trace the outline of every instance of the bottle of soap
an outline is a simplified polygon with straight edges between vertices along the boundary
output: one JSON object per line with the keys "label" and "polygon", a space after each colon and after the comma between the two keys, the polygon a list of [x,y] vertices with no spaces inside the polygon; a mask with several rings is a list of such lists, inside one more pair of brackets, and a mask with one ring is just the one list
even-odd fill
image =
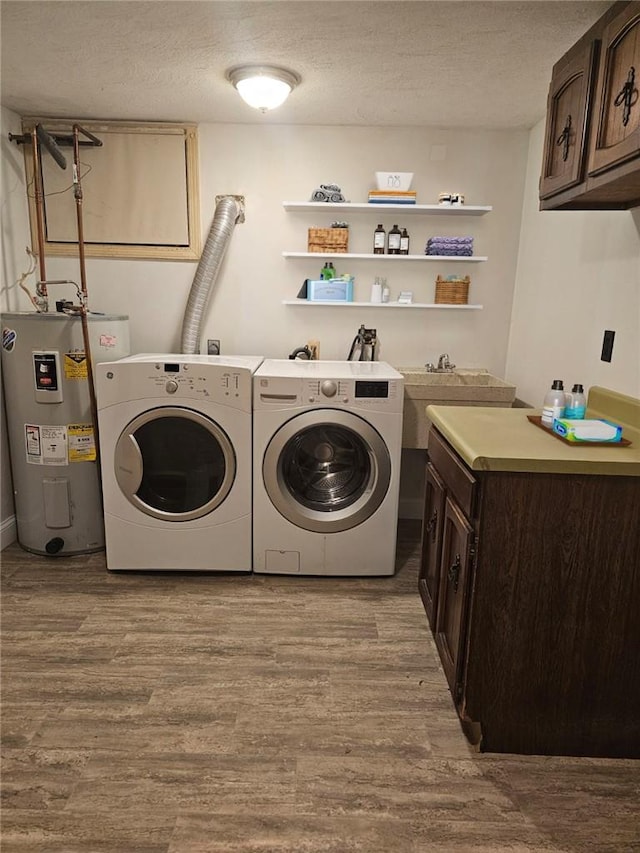
{"label": "bottle of soap", "polygon": [[401,232],[397,224],[394,224],[392,230],[391,228],[388,234],[388,254],[400,254],[400,250]]}
{"label": "bottle of soap", "polygon": [[409,254],[410,237],[406,228],[403,228],[401,233],[400,244],[400,254],[407,255]]}
{"label": "bottle of soap", "polygon": [[378,224],[378,225],[374,232],[373,249],[373,254],[385,254],[386,232],[382,224]]}
{"label": "bottle of soap", "polygon": [[565,410],[565,403],[566,399],[564,390],[563,381],[557,379],[553,381],[551,388],[544,396],[541,420],[543,425],[552,428],[554,419],[563,417]]}
{"label": "bottle of soap", "polygon": [[584,392],[583,384],[574,384],[571,392],[566,395],[566,400],[564,417],[572,419],[584,419],[586,407],[586,398]]}

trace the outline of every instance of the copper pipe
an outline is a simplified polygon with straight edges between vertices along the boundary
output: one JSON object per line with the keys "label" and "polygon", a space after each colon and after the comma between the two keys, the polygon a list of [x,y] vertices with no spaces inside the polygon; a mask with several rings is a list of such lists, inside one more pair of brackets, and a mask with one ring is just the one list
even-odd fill
{"label": "copper pipe", "polygon": [[101,147],[103,143],[100,139],[79,125],[76,125],[78,131],[88,138],[91,141],[88,143],[79,143],[82,144],[89,144],[93,146]]}
{"label": "copper pipe", "polygon": [[84,237],[82,207],[83,197],[80,174],[79,141],[78,134],[81,129],[78,125],[73,124],[73,170],[74,196],[76,203],[76,209],[81,288],[81,309],[80,313],[87,366],[87,376],[90,399],[90,407],[94,436],[98,477],[100,477],[100,456],[97,400],[95,390],[92,355],[89,334],[87,314],[87,296]]}
{"label": "copper pipe", "polygon": [[44,243],[43,198],[39,143],[37,133],[37,126],[34,126],[31,132],[32,140],[33,175],[36,216],[37,236],[39,263],[40,292],[45,298],[47,295]]}
{"label": "copper pipe", "polygon": [[76,204],[79,258],[80,268],[80,280],[82,293],[85,301],[87,297],[85,258],[84,235],[82,209],[83,197],[80,174],[79,145],[79,126],[74,124],[73,127],[73,170],[74,196]]}

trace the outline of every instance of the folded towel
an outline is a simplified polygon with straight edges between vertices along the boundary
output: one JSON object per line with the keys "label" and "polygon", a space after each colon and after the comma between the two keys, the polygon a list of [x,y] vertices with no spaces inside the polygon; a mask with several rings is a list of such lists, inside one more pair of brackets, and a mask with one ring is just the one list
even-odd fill
{"label": "folded towel", "polygon": [[442,256],[473,256],[473,248],[469,246],[446,246],[436,245],[434,246],[428,246],[425,250],[425,255]]}
{"label": "folded towel", "polygon": [[468,237],[440,236],[436,236],[428,239],[427,243],[449,243],[461,245],[471,245],[473,242],[473,237]]}
{"label": "folded towel", "polygon": [[473,237],[465,236],[461,237],[445,236],[436,236],[428,239],[425,249],[425,255],[442,256],[473,256]]}

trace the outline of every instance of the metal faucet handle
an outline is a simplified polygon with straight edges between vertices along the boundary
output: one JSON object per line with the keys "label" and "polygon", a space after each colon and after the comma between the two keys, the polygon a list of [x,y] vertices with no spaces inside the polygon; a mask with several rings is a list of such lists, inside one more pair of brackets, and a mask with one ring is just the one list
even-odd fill
{"label": "metal faucet handle", "polygon": [[428,372],[435,372],[436,368],[434,364],[428,361],[425,365],[425,371]]}

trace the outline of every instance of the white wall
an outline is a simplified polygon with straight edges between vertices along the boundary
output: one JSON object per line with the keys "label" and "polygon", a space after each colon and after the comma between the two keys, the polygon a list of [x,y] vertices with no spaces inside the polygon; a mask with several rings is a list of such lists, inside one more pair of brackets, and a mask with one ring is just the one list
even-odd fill
{"label": "white wall", "polygon": [[[310,337],[320,338],[322,358],[344,359],[360,323],[377,327],[381,345],[380,357],[397,365],[424,364],[446,349],[457,364],[483,366],[504,374],[527,148],[527,133],[454,132],[414,129],[294,127],[209,124],[199,127],[201,201],[203,234],[207,232],[213,216],[216,194],[233,193],[246,196],[246,223],[237,226],[209,304],[202,337],[221,338],[223,354],[253,353],[282,358]],[[307,200],[318,183],[338,182],[349,200],[364,201],[373,183],[373,172],[380,167],[415,171],[414,187],[421,202],[433,202],[444,188],[463,191],[469,204],[492,204],[495,211],[484,217],[453,219],[398,216],[411,234],[413,252],[423,252],[427,237],[438,233],[474,235],[476,253],[489,256],[489,263],[458,265],[421,262],[379,263],[349,260],[336,265],[338,271],[356,275],[356,299],[368,298],[374,275],[386,275],[394,297],[400,289],[413,289],[416,301],[432,301],[436,274],[470,273],[472,280],[470,301],[484,304],[484,312],[284,307],[281,300],[294,297],[305,278],[318,276],[321,260],[285,260],[282,250],[306,250],[308,225],[329,225],[336,213],[311,216],[284,212],[282,200]],[[196,265],[192,263],[87,259],[87,280],[91,310],[129,314],[134,351],[175,351],[179,344],[182,316]],[[370,251],[373,232],[379,218],[390,228],[395,220],[375,214],[350,215],[352,251]],[[46,270],[50,278],[78,278],[76,259],[49,258]]]}
{"label": "white wall", "polygon": [[[635,397],[640,396],[640,208],[630,211],[538,211],[538,181],[541,170],[544,122],[540,123],[531,131],[517,272],[506,373],[507,378],[516,384],[520,398],[538,407],[553,378],[563,378],[566,387],[578,381],[586,387],[601,385]],[[600,361],[604,329],[616,331],[612,362]]]}

